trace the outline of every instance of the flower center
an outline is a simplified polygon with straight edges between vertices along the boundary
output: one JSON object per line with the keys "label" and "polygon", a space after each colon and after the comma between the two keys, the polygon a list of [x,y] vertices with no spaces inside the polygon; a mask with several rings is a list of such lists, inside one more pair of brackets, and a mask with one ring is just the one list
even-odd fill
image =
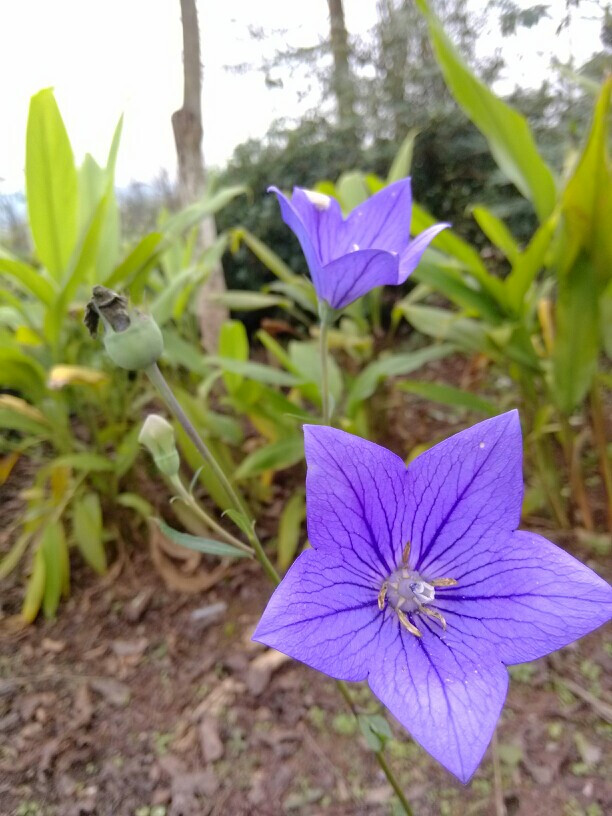
{"label": "flower center", "polygon": [[401,624],[412,634],[418,637],[422,637],[422,633],[414,623],[414,618],[420,615],[436,619],[446,630],[446,622],[443,616],[437,611],[426,606],[435,600],[435,587],[454,587],[458,582],[451,578],[440,578],[429,582],[423,579],[418,572],[411,569],[409,565],[410,542],[404,548],[402,559],[402,565],[391,574],[382,584],[378,598],[379,609],[383,611],[388,604],[395,611]]}
{"label": "flower center", "polygon": [[406,567],[402,567],[394,572],[387,581],[387,600],[394,609],[406,612],[416,611],[419,607],[431,602],[435,599],[435,590],[433,586],[422,579],[418,573]]}

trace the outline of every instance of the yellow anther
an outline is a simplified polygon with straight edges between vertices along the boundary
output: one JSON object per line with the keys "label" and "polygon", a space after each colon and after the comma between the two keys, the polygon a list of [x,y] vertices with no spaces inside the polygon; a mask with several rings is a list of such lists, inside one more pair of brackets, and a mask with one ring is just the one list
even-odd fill
{"label": "yellow anther", "polygon": [[412,634],[417,637],[422,637],[422,634],[418,628],[411,623],[403,611],[399,610],[396,610],[399,619],[401,624]]}
{"label": "yellow anther", "polygon": [[381,611],[384,610],[386,603],[386,598],[388,586],[388,582],[386,580],[382,586],[378,596],[378,607]]}
{"label": "yellow anther", "polygon": [[435,579],[430,582],[432,586],[437,587],[447,587],[456,586],[458,582],[452,578],[438,578],[440,579]]}
{"label": "yellow anther", "polygon": [[441,623],[443,630],[446,630],[447,625],[445,619],[440,613],[425,606],[418,606],[419,611],[428,616],[437,619]]}
{"label": "yellow anther", "polygon": [[404,565],[408,565],[408,563],[411,547],[411,543],[412,542],[408,541],[405,546],[403,550],[402,561]]}

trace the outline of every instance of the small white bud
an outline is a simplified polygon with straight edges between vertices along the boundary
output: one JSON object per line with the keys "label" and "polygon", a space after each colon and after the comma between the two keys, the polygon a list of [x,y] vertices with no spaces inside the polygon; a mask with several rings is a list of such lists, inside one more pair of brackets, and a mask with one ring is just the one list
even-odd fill
{"label": "small white bud", "polygon": [[176,447],[174,430],[168,421],[161,416],[152,413],[146,418],[139,435],[139,442],[145,446],[151,455],[158,469],[167,476],[172,477],[178,474],[180,463],[179,455]]}

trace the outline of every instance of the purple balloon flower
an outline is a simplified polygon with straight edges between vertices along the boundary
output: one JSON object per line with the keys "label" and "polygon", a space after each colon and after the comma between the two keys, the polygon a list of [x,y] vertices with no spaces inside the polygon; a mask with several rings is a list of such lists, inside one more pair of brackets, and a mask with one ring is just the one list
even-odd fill
{"label": "purple balloon flower", "polygon": [[450,225],[438,223],[426,229],[411,241],[409,234],[412,204],[410,178],[391,184],[358,206],[344,219],[337,201],[324,194],[296,187],[290,200],[274,186],[268,189],[277,194],[283,219],[296,235],[302,247],[318,297],[336,309],[343,308],[375,287],[388,284],[397,285],[403,283],[417,266],[426,248],[438,233]]}
{"label": "purple balloon flower", "polygon": [[591,570],[538,534],[518,531],[523,493],[521,431],[516,410],[483,422],[452,437],[419,456],[407,469],[400,457],[374,444],[330,427],[306,426],[308,533],[313,548],[301,554],[273,594],[253,638],[339,680],[368,681],[372,691],[433,757],[464,782],[471,777],[486,750],[505,700],[508,682],[506,666],[539,658],[579,638],[608,620],[612,612],[612,588]]}

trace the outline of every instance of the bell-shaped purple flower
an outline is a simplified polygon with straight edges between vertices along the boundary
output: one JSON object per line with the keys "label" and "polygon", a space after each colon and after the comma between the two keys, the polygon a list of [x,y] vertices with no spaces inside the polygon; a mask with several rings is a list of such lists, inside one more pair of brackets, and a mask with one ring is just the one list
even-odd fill
{"label": "bell-shaped purple flower", "polygon": [[406,467],[400,457],[372,443],[328,427],[306,426],[308,536],[313,548],[301,554],[273,594],[253,638],[335,678],[350,681],[367,680],[373,692],[429,753],[464,782],[471,777],[487,748],[506,696],[508,680],[506,666],[539,658],[583,636],[608,620],[612,613],[612,588],[592,571],[540,535],[518,531],[522,499],[522,447],[518,412],[511,412],[483,422],[435,446]]}
{"label": "bell-shaped purple flower", "polygon": [[296,187],[290,200],[276,187],[268,188],[278,196],[283,219],[296,235],[302,247],[318,297],[336,309],[343,308],[377,286],[402,284],[416,267],[428,245],[449,224],[437,224],[429,227],[411,241],[409,234],[412,204],[410,179],[406,178],[388,186],[358,206],[344,219],[337,201],[324,194]]}

